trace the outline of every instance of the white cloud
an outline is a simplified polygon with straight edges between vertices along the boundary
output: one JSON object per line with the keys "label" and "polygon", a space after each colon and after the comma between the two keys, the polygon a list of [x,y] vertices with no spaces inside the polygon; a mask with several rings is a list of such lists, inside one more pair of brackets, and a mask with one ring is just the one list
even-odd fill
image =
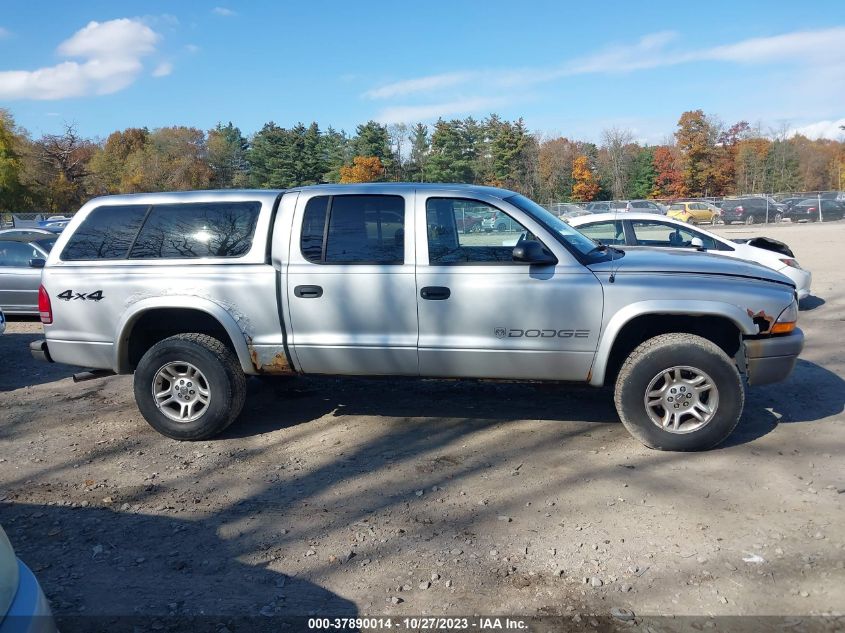
{"label": "white cloud", "polygon": [[416,78],[393,83],[364,92],[364,96],[371,99],[387,99],[399,96],[405,96],[413,93],[424,92],[429,92],[462,84],[475,77],[477,73],[455,72]]}
{"label": "white cloud", "polygon": [[133,83],[143,69],[142,58],[154,52],[160,36],[140,20],[124,18],[103,22],[92,21],[58,46],[57,52],[64,57],[81,58],[83,62],[65,61],[54,66],[31,70],[0,71],[0,99],[29,99],[50,100],[91,95],[109,94],[125,88]]}
{"label": "white cloud", "polygon": [[824,96],[824,100],[816,105],[815,114],[820,117],[840,113],[824,111],[825,105],[839,103],[837,96],[845,91],[845,27],[838,26],[814,31],[800,31],[767,37],[750,38],[730,44],[691,49],[687,40],[681,40],[677,32],[665,31],[648,34],[630,44],[614,45],[584,56],[570,59],[555,65],[522,68],[468,69],[406,79],[371,88],[362,94],[364,98],[376,100],[394,100],[405,98],[440,100],[440,105],[397,104],[382,111],[387,118],[404,118],[398,115],[408,113],[407,121],[416,112],[423,114],[461,101],[452,101],[455,91],[474,95],[477,100],[484,100],[488,94],[514,93],[576,75],[624,73],[703,62],[743,65],[777,65],[782,69],[787,66],[796,75],[791,85],[824,85],[824,89],[811,91]]}
{"label": "white cloud", "polygon": [[152,75],[154,77],[164,77],[169,75],[173,72],[173,67],[172,63],[168,62],[162,62],[153,70]]}
{"label": "white cloud", "polygon": [[3,39],[11,36],[11,32],[7,29],[1,26],[0,27],[0,39]]}
{"label": "white cloud", "polygon": [[842,129],[845,127],[845,118],[841,118],[837,120],[824,120],[789,129],[788,136],[799,134],[805,136],[811,139],[825,139],[838,140],[845,137],[845,130]]}
{"label": "white cloud", "polygon": [[196,54],[197,53],[201,50],[200,46],[199,46],[195,44],[186,44],[185,47],[186,51],[192,54]]}
{"label": "white cloud", "polygon": [[431,120],[441,117],[468,114],[475,112],[484,111],[501,106],[506,104],[506,100],[501,98],[469,98],[440,103],[417,105],[388,107],[384,109],[376,116],[376,120],[384,124]]}
{"label": "white cloud", "polygon": [[223,7],[217,6],[212,9],[212,13],[219,16],[228,17],[232,17],[237,15],[236,11]]}

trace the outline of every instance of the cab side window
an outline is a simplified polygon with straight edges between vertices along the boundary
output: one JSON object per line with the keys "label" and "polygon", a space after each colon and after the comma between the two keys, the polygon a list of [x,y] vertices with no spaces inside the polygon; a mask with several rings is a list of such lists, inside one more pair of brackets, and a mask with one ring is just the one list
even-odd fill
{"label": "cab side window", "polygon": [[124,259],[133,243],[150,205],[115,205],[113,206],[101,206],[91,211],[66,244],[61,255],[61,260],[70,261],[109,259]]}
{"label": "cab side window", "polygon": [[335,196],[316,196],[307,202],[304,214],[300,242],[300,248],[304,258],[310,262],[324,264],[404,264],[405,202],[401,196],[379,195],[340,195]]}
{"label": "cab side window", "polygon": [[476,200],[457,198],[429,198],[426,202],[427,237],[429,250],[429,261],[431,265],[478,264],[524,264],[513,261],[513,249],[520,241],[537,240],[525,227],[498,208]]}

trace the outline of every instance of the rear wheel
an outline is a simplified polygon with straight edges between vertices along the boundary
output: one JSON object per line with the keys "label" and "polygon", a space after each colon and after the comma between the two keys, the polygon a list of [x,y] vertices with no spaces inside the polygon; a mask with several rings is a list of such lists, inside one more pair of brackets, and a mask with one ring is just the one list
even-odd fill
{"label": "rear wheel", "polygon": [[725,352],[709,340],[690,334],[672,333],[657,336],[646,341],[636,348],[624,363],[615,384],[615,404],[621,420],[630,433],[648,447],[662,450],[683,451],[706,450],[719,444],[729,436],[739,421],[744,403],[744,388],[737,368]]}
{"label": "rear wheel", "polygon": [[139,409],[149,424],[163,435],[177,440],[203,440],[217,435],[232,423],[243,407],[246,391],[246,378],[233,352],[217,339],[203,334],[180,334],[163,340],[149,349],[138,364],[134,377],[134,394]]}
{"label": "rear wheel", "polygon": [[747,225],[751,225],[755,224],[756,220],[754,216],[753,215],[749,215],[745,218],[744,223]]}

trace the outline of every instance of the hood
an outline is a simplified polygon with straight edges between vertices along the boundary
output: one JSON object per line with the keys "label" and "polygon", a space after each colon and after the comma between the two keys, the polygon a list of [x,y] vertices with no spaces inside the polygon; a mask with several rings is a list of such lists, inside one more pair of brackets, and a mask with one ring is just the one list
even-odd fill
{"label": "hood", "polygon": [[637,248],[626,250],[624,256],[618,256],[614,261],[609,259],[587,266],[594,272],[610,273],[615,270],[616,274],[637,273],[662,273],[719,275],[755,279],[794,286],[793,282],[787,277],[765,266],[752,262],[705,252],[656,248]]}

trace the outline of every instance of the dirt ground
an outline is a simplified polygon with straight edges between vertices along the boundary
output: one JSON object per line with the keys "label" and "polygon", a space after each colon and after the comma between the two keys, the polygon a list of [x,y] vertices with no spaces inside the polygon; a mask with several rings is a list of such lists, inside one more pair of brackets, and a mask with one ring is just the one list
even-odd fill
{"label": "dirt ground", "polygon": [[652,452],[632,439],[617,420],[609,391],[559,385],[321,378],[251,379],[245,412],[220,440],[182,444],[160,436],[144,423],[133,402],[131,377],[120,376],[73,384],[69,367],[35,363],[26,347],[42,330],[36,321],[14,320],[0,341],[0,520],[21,558],[35,571],[66,630],[85,630],[77,615],[214,615],[222,632],[227,617],[241,615],[379,615],[560,614],[595,627],[616,606],[634,611],[643,630],[672,630],[682,621],[658,616],[787,615],[781,630],[802,630],[813,615],[833,615],[833,631],[845,627],[845,416],[844,276],[845,224],[717,228],[731,237],[765,234],[787,242],[814,275],[813,292],[799,318],[808,342],[792,377],[785,383],[750,390],[741,424],[725,446],[699,455]]}

